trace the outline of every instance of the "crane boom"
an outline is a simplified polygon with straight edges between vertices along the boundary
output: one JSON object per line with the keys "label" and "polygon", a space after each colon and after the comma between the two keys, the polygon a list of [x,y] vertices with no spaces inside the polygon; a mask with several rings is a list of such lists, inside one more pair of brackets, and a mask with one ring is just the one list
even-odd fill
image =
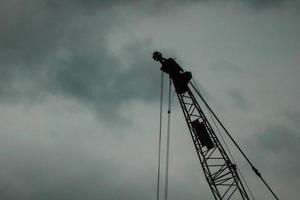
{"label": "crane boom", "polygon": [[210,124],[203,112],[201,108],[195,98],[191,90],[188,87],[186,92],[179,94],[177,93],[178,98],[187,124],[199,159],[206,179],[214,196],[216,200],[231,199],[249,199],[245,189],[242,183],[236,168],[236,165],[232,163],[225,150],[221,144]]}
{"label": "crane boom", "polygon": [[238,173],[236,165],[232,162],[223,147],[206,117],[202,109],[198,103],[192,91],[189,87],[189,83],[192,77],[191,72],[186,72],[171,58],[166,59],[158,52],[154,52],[153,59],[160,62],[162,65],[161,70],[168,74],[172,80],[179,101],[191,136],[202,168],[207,182],[211,190],[213,195],[216,200],[243,199],[248,200],[249,198]]}

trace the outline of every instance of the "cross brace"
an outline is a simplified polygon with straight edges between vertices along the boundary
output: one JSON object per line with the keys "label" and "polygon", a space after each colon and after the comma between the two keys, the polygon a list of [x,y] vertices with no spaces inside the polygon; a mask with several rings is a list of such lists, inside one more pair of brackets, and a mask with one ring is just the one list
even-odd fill
{"label": "cross brace", "polygon": [[[214,197],[217,200],[238,200],[242,199],[248,200],[249,198],[241,181],[236,168],[236,165],[232,163],[220,142],[210,124],[201,108],[195,98],[192,92],[188,86],[186,91],[182,93],[177,93],[178,98],[185,117],[193,142],[207,181]],[[197,127],[203,127],[198,129]]]}

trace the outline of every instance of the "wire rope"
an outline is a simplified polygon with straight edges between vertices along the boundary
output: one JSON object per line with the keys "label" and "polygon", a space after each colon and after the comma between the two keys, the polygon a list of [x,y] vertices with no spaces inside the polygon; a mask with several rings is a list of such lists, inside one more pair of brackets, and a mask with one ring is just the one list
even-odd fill
{"label": "wire rope", "polygon": [[168,182],[169,166],[169,154],[170,138],[170,125],[171,109],[171,78],[169,78],[169,86],[168,103],[168,112],[167,110],[168,115],[167,128],[167,142],[166,159],[166,164],[165,181],[165,200],[169,199],[168,198]]}
{"label": "wire rope", "polygon": [[158,159],[157,176],[157,200],[159,200],[160,188],[160,168],[161,162],[161,148],[162,124],[162,112],[163,100],[164,78],[164,74],[165,73],[161,72],[161,80],[160,97],[160,114],[159,119],[160,117],[159,132],[159,136],[158,155]]}

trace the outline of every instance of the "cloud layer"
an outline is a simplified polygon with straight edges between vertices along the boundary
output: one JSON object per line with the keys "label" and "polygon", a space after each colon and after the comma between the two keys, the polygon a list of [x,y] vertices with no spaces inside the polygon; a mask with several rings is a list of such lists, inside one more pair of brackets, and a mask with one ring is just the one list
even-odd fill
{"label": "cloud layer", "polygon": [[[299,119],[297,79],[299,72],[299,43],[295,39],[300,31],[297,15],[291,14],[291,4],[298,2],[292,0],[260,1],[233,0],[227,3],[212,0],[170,1],[147,0],[142,2],[138,1],[63,0],[59,1],[35,0],[5,0],[0,3],[0,150],[0,199],[125,199],[155,199],[157,150],[158,110],[160,76],[159,65],[151,60],[152,51],[159,48],[168,56],[177,57],[177,61],[187,69],[193,71],[195,77],[200,78],[200,89],[218,111],[235,136],[258,166],[271,181],[282,197],[295,200],[299,194],[295,185],[300,181],[297,169],[300,165],[297,156],[300,152],[297,146],[299,139]],[[203,176],[182,117],[174,99],[174,127],[171,146],[170,199],[208,199],[212,197]],[[240,165],[260,198],[267,199],[265,192],[245,166]]]}

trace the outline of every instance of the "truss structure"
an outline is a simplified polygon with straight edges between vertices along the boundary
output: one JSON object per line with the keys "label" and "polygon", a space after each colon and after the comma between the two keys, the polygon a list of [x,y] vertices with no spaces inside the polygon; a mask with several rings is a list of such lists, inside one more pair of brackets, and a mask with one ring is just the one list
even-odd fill
{"label": "truss structure", "polygon": [[187,85],[187,90],[182,93],[177,93],[178,98],[182,109],[198,156],[206,179],[208,183],[213,195],[216,200],[239,200],[244,199],[248,200],[249,198],[239,176],[237,170],[236,165],[232,163],[222,145],[216,135],[213,129],[208,120],[189,87]]}

